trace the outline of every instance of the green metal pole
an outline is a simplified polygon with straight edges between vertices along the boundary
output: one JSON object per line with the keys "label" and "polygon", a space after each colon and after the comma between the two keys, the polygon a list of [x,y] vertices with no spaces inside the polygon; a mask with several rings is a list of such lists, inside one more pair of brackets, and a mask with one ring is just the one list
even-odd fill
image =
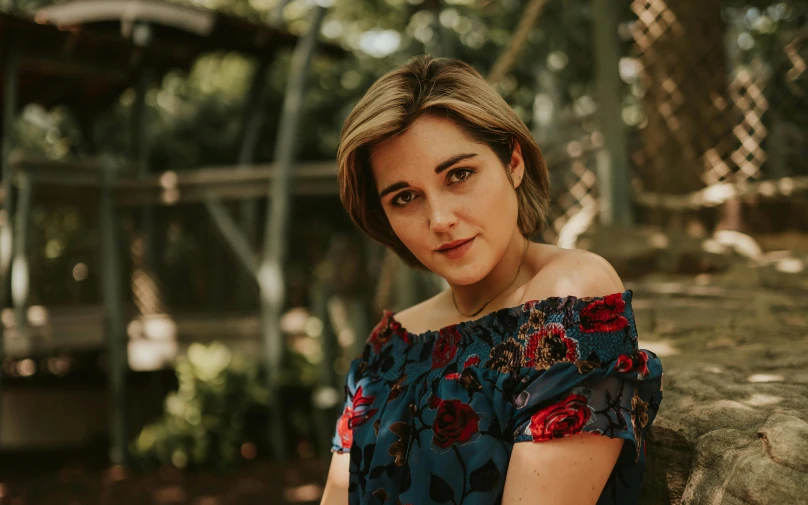
{"label": "green metal pole", "polygon": [[113,464],[125,465],[128,461],[127,440],[127,423],[126,378],[128,369],[127,346],[127,336],[124,325],[121,280],[121,270],[118,231],[111,187],[114,174],[111,162],[104,160],[99,208],[100,228],[101,232],[102,290],[104,305],[104,319],[108,349],[108,363],[110,406],[110,432],[111,438],[110,459]]}
{"label": "green metal pole", "polygon": [[[2,66],[2,77],[5,84],[2,105],[2,136],[0,150],[0,170],[2,174],[2,186],[3,202],[0,214],[0,311],[4,308],[7,301],[7,295],[11,262],[12,246],[12,217],[14,203],[13,196],[12,173],[10,163],[10,157],[13,144],[14,115],[17,101],[17,55],[11,34],[5,34],[4,40],[6,49],[3,53]],[[0,319],[0,365],[5,357],[5,328]],[[2,412],[2,388],[0,388],[0,412]],[[0,381],[2,377],[2,369],[0,369]],[[0,436],[3,429],[0,425]]]}
{"label": "green metal pole", "polygon": [[[244,113],[242,121],[242,143],[240,148],[238,161],[239,167],[246,168],[254,162],[256,150],[258,145],[265,115],[265,107],[267,94],[265,89],[270,65],[274,59],[275,52],[268,48],[264,54],[256,62],[255,70],[249,91],[245,101]],[[256,250],[258,246],[257,226],[258,218],[257,202],[253,199],[247,199],[240,202],[240,213],[241,229],[251,250]],[[236,290],[240,305],[247,306],[255,292],[255,276],[249,276],[242,272],[238,274],[239,278]],[[290,0],[281,0],[268,15],[267,23],[272,27],[280,29],[283,24],[283,10]]]}
{"label": "green metal pole", "polygon": [[258,275],[258,279],[261,296],[262,331],[264,356],[271,410],[269,425],[269,438],[276,460],[284,462],[287,458],[283,407],[280,402],[280,381],[284,352],[284,342],[280,326],[280,319],[285,299],[285,281],[283,273],[286,251],[287,232],[289,221],[290,197],[290,174],[294,160],[306,78],[310,61],[316,45],[316,39],[327,9],[318,4],[314,10],[308,33],[300,40],[294,51],[282,111],[279,136],[276,145],[276,166],[270,191],[265,225],[264,252]]}
{"label": "green metal pole", "polygon": [[[148,107],[146,101],[148,92],[153,80],[152,69],[144,51],[140,53],[143,60],[140,65],[135,86],[135,100],[132,106],[130,121],[130,157],[135,166],[138,178],[145,178],[149,175],[148,155],[149,149],[148,126]],[[143,267],[147,274],[155,276],[155,248],[154,207],[148,204],[143,204],[141,211],[141,231],[144,243],[143,254]],[[150,46],[152,35],[152,27],[147,23],[137,23],[134,30],[138,35],[132,37],[134,43],[144,48]]]}
{"label": "green metal pole", "polygon": [[[270,60],[270,57],[263,57],[257,62],[250,89],[244,105],[244,113],[242,127],[242,143],[239,155],[238,164],[240,169],[248,168],[253,162],[260,137],[261,128],[263,124],[266,93],[265,89]],[[253,199],[245,199],[240,204],[240,210],[241,230],[252,252],[257,248],[257,202]],[[238,272],[237,296],[241,305],[245,306],[253,299],[255,292],[255,279],[253,275],[249,275],[244,272]]]}
{"label": "green metal pole", "polygon": [[27,303],[30,285],[28,261],[27,256],[28,228],[33,187],[30,176],[26,173],[18,174],[18,192],[17,210],[14,217],[13,236],[13,256],[11,272],[11,294],[15,312],[15,319],[17,327],[17,337],[25,335],[27,324]]}
{"label": "green metal pole", "polygon": [[327,401],[329,395],[323,393],[332,391],[334,387],[333,380],[333,365],[336,355],[335,351],[336,337],[331,326],[328,310],[328,302],[332,294],[329,289],[327,279],[317,278],[311,288],[310,293],[312,300],[311,306],[313,315],[323,322],[323,330],[320,336],[322,348],[322,359],[319,365],[319,375],[318,386],[313,395],[313,411],[314,429],[317,442],[317,452],[326,457],[330,451],[330,438],[333,427],[331,423],[332,417],[333,404]]}
{"label": "green metal pole", "polygon": [[613,0],[593,0],[594,37],[596,62],[596,84],[598,99],[598,111],[600,128],[605,140],[605,148],[598,157],[597,166],[597,174],[600,197],[600,221],[604,226],[630,227],[633,222],[631,214],[626,133],[622,115],[619,68],[618,19],[618,9],[622,4]]}

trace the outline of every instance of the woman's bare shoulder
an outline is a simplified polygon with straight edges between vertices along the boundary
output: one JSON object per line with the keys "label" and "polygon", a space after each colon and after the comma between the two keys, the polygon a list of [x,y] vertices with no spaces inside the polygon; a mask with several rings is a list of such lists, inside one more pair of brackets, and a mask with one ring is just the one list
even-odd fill
{"label": "woman's bare shoulder", "polygon": [[[521,289],[516,298],[506,303],[513,305],[529,300],[542,299],[554,296],[599,296],[616,292],[622,292],[625,288],[613,267],[602,257],[594,253],[579,249],[568,249],[546,244],[542,244],[533,260],[535,273],[531,280]],[[466,320],[453,310],[447,291],[443,291],[415,305],[395,313],[395,318],[409,333],[420,334]]]}
{"label": "woman's bare shoulder", "polygon": [[567,249],[551,245],[545,252],[542,264],[534,276],[525,287],[524,298],[529,299],[542,299],[555,296],[599,296],[616,292],[621,292],[625,289],[618,274],[610,263],[603,257],[593,252],[580,249]]}

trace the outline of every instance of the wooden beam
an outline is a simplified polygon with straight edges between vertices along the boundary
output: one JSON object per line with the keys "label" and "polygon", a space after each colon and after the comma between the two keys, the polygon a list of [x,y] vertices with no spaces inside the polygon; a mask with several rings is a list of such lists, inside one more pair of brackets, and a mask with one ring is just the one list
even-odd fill
{"label": "wooden beam", "polygon": [[516,61],[521,50],[527,40],[531,30],[538,20],[547,0],[532,0],[525,9],[524,13],[511,38],[506,48],[500,55],[491,69],[487,78],[488,82],[492,85],[499,83],[511,69]]}
{"label": "wooden beam", "polygon": [[130,74],[127,68],[122,68],[111,65],[99,65],[71,59],[59,58],[44,55],[32,54],[27,52],[20,55],[20,71],[39,74],[45,76],[51,75],[56,76],[60,79],[68,79],[72,78],[83,79],[93,78],[109,82],[125,84],[130,81]]}
{"label": "wooden beam", "polygon": [[[252,182],[271,181],[277,178],[275,174],[278,167],[276,163],[268,164],[254,165],[236,170],[234,166],[216,166],[190,170],[176,171],[167,171],[160,174],[151,175],[141,180],[121,179],[118,183],[119,187],[129,187],[134,189],[138,186],[163,186],[172,184],[171,180],[176,176],[176,184],[181,185],[217,185],[229,181]],[[336,181],[336,166],[331,160],[327,162],[306,163],[295,164],[293,178],[300,179],[331,178]]]}
{"label": "wooden beam", "polygon": [[[148,175],[142,178],[123,176],[113,181],[114,186],[134,190],[141,188],[162,188],[187,185],[214,186],[229,182],[243,182],[248,183],[271,182],[277,167],[276,163],[243,166],[221,165],[174,171],[170,170]],[[11,165],[15,171],[26,171],[37,181],[44,184],[62,184],[76,186],[100,186],[101,163],[94,159],[83,161],[57,161],[18,157],[11,158]],[[329,161],[296,163],[291,177],[301,180],[333,180],[336,184],[336,167],[334,161]],[[132,172],[128,164],[118,163],[119,172],[124,173]]]}
{"label": "wooden beam", "polygon": [[[236,184],[223,184],[217,187],[202,187],[194,186],[183,188],[166,190],[150,189],[142,189],[136,192],[121,188],[116,189],[116,204],[121,207],[137,207],[145,204],[167,206],[203,203],[208,196],[221,201],[241,201],[254,198],[265,198],[270,187],[267,183],[257,185],[243,182]],[[294,181],[292,185],[292,191],[295,196],[324,196],[337,197],[337,181],[307,181]]]}
{"label": "wooden beam", "polygon": [[[275,164],[252,165],[239,171],[232,166],[218,166],[192,170],[151,174],[141,179],[130,175],[110,182],[115,194],[115,206],[130,207],[144,205],[174,205],[194,203],[203,203],[208,196],[225,201],[265,198],[274,179]],[[60,162],[24,159],[16,159],[13,163],[13,168],[17,174],[26,174],[34,184],[42,188],[44,194],[54,193],[50,188],[72,187],[98,191],[101,183],[101,174],[97,161],[79,162]],[[337,196],[338,192],[336,169],[332,161],[295,165],[291,186],[295,195]],[[124,173],[129,171],[125,165],[118,170]],[[81,193],[81,198],[87,198],[87,194]]]}
{"label": "wooden beam", "polygon": [[36,19],[38,23],[50,23],[60,26],[72,26],[97,22],[128,20],[143,22],[158,23],[201,36],[209,36],[214,28],[216,19],[214,12],[197,8],[154,0],[84,0],[80,2],[72,2],[44,7],[37,12]]}

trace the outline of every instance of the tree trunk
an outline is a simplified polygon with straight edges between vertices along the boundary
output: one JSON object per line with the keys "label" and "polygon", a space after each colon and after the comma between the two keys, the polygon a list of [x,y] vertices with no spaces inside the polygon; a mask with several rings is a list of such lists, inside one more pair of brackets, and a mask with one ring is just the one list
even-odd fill
{"label": "tree trunk", "polygon": [[[706,0],[699,2],[649,2],[636,0],[631,5],[638,18],[633,35],[642,69],[641,78],[645,94],[642,99],[648,122],[641,131],[643,145],[634,157],[645,190],[673,194],[682,194],[702,189],[707,181],[732,180],[732,168],[725,158],[735,139],[733,135],[732,107],[728,89],[728,78],[720,0]],[[671,218],[656,210],[650,218],[658,224],[670,222]],[[684,225],[683,215],[673,220]]]}

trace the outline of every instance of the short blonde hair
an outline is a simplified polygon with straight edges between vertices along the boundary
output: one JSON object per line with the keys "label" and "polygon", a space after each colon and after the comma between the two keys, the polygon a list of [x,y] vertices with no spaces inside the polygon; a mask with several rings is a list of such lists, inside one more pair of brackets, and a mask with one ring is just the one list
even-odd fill
{"label": "short blonde hair", "polygon": [[[474,142],[488,145],[505,167],[509,165],[515,139],[520,144],[525,165],[525,174],[516,191],[518,199],[518,226],[523,236],[530,237],[544,228],[550,200],[548,169],[539,147],[527,127],[507,103],[474,68],[460,60],[422,55],[411,58],[403,65],[385,74],[373,84],[355,106],[343,124],[337,156],[340,197],[343,205],[356,225],[376,241],[390,248],[410,267],[427,269],[398,238],[392,229],[381,204],[370,164],[370,154],[376,145],[404,131],[419,118],[428,114],[435,114],[453,121],[465,137]],[[511,171],[506,168],[506,174],[511,180]]]}

